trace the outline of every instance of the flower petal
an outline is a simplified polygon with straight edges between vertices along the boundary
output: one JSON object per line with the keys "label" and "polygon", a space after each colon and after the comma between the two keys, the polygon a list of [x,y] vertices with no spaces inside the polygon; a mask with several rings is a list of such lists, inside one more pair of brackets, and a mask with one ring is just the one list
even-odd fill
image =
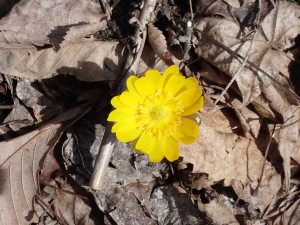
{"label": "flower petal", "polygon": [[141,135],[141,130],[136,128],[131,129],[122,131],[120,131],[116,132],[116,136],[119,141],[122,142],[127,142],[132,141],[139,137],[140,133]]}
{"label": "flower petal", "polygon": [[121,102],[119,97],[121,96],[116,96],[112,98],[111,101],[112,106],[116,108],[122,107],[126,107],[126,105]]}
{"label": "flower petal", "polygon": [[109,115],[107,121],[116,122],[122,120],[128,119],[129,118],[133,118],[135,115],[135,111],[131,108],[118,108],[120,109],[113,110]]}
{"label": "flower petal", "polygon": [[178,131],[173,134],[172,135],[173,138],[178,141],[184,144],[190,144],[194,143],[197,139],[197,137],[191,137],[181,133],[181,132]]}
{"label": "flower petal", "polygon": [[151,83],[151,85],[155,88],[153,89],[158,89],[161,78],[161,75],[159,71],[157,70],[149,70],[145,72],[145,76],[149,83]]}
{"label": "flower petal", "polygon": [[178,159],[179,157],[179,145],[178,141],[177,141],[173,138],[172,137],[168,137],[166,141],[166,144],[167,148],[164,154],[167,159],[171,162],[173,162],[173,161]]}
{"label": "flower petal", "polygon": [[176,75],[180,75],[179,71],[179,67],[175,65],[171,65],[173,66],[168,67],[164,72],[162,76],[162,77],[159,88],[163,90],[166,84],[170,78],[172,76]]}
{"label": "flower petal", "polygon": [[185,79],[183,84],[181,88],[178,92],[177,94],[179,94],[187,90],[198,88],[198,79],[197,81],[194,77],[190,77],[186,79]]}
{"label": "flower petal", "polygon": [[155,141],[156,141],[152,135],[144,131],[145,132],[142,132],[135,146],[136,150],[140,151],[144,153],[149,154],[153,149]]}
{"label": "flower petal", "polygon": [[181,120],[182,122],[178,129],[181,133],[191,137],[196,137],[198,136],[199,128],[198,124],[194,121],[186,118],[182,118]]}
{"label": "flower petal", "polygon": [[194,103],[201,95],[202,94],[202,90],[199,88],[194,88],[185,91],[177,95],[176,97],[181,104],[182,105],[180,105],[183,109],[188,107]]}
{"label": "flower petal", "polygon": [[127,106],[132,107],[136,107],[136,106],[139,102],[140,101],[140,97],[137,97],[137,95],[132,95],[132,92],[126,91],[122,93],[119,97],[120,102]]}
{"label": "flower petal", "polygon": [[136,83],[136,82],[140,79],[135,76],[131,76],[127,79],[126,83],[128,90],[132,96],[137,97],[135,98],[140,99],[141,96],[139,94],[137,90],[135,85]]}
{"label": "flower petal", "polygon": [[172,136],[174,139],[179,141],[185,144],[190,144],[196,141],[196,140],[198,136],[199,128],[198,124],[194,121],[186,118],[182,118],[182,124],[178,127],[178,131],[172,134]]}
{"label": "flower petal", "polygon": [[155,92],[155,88],[152,86],[152,82],[151,84],[148,79],[144,77],[140,78],[135,82],[135,87],[137,90],[139,94],[139,95],[143,97],[148,96],[154,93]]}
{"label": "flower petal", "polygon": [[183,85],[185,78],[184,76],[180,75],[174,75],[172,76],[167,80],[165,85],[164,90],[165,93],[170,92],[173,94],[171,95],[176,95],[176,94],[180,89]]}
{"label": "flower petal", "polygon": [[160,138],[155,140],[153,148],[149,154],[149,160],[152,162],[158,162],[162,160],[164,156],[164,154],[166,147],[166,139],[164,138]]}
{"label": "flower petal", "polygon": [[131,130],[138,127],[136,122],[136,118],[134,117],[132,118],[126,118],[125,120],[121,120],[117,122],[113,125],[112,130],[113,133],[123,131]]}
{"label": "flower petal", "polygon": [[183,113],[181,113],[181,116],[187,116],[193,114],[197,112],[203,107],[204,103],[204,97],[202,96],[200,96],[193,104],[189,106],[184,109]]}

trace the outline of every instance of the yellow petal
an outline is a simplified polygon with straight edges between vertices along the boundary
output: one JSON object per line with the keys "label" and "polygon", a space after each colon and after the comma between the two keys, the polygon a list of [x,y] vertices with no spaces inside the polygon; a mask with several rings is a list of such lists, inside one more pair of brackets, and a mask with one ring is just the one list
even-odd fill
{"label": "yellow petal", "polygon": [[178,128],[177,132],[173,133],[172,136],[174,139],[179,141],[183,143],[184,144],[190,144],[196,141],[196,140],[198,136],[199,128],[198,124],[194,121],[186,118],[182,118],[182,123]]}
{"label": "yellow petal", "polygon": [[135,85],[136,83],[136,82],[140,79],[135,76],[131,76],[127,79],[126,83],[128,90],[132,96],[133,96],[138,99],[140,99],[140,97],[139,93],[138,93]]}
{"label": "yellow petal", "polygon": [[170,92],[173,94],[171,95],[175,95],[182,86],[184,82],[185,78],[184,76],[180,75],[174,75],[170,77],[167,81],[165,85],[164,90],[165,93]]}
{"label": "yellow petal", "polygon": [[184,91],[176,96],[176,97],[180,103],[180,107],[184,108],[183,109],[188,107],[194,103],[201,95],[202,94],[202,90],[199,88],[193,89],[195,88]]}
{"label": "yellow petal", "polygon": [[160,138],[155,140],[153,148],[149,154],[149,160],[152,162],[158,162],[162,160],[163,159],[166,146],[166,139],[164,138]]}
{"label": "yellow petal", "polygon": [[116,108],[123,107],[127,106],[121,102],[119,97],[121,96],[116,96],[112,98],[111,101],[112,106]]}
{"label": "yellow petal", "polygon": [[136,107],[136,106],[139,102],[140,101],[140,97],[135,96],[137,95],[132,95],[132,92],[127,91],[123,92],[119,97],[119,100],[125,105],[131,107]]}
{"label": "yellow petal", "polygon": [[155,141],[154,137],[150,134],[144,131],[145,132],[142,132],[135,146],[136,150],[140,151],[144,153],[149,154],[149,152],[151,152],[154,146]]}
{"label": "yellow petal", "polygon": [[187,90],[198,88],[198,79],[197,81],[194,77],[190,77],[186,79],[185,79],[183,84],[181,88],[178,92],[177,94],[179,94]]}
{"label": "yellow petal", "polygon": [[181,132],[178,131],[173,134],[172,135],[173,138],[178,141],[184,144],[190,144],[194,143],[197,139],[197,137],[191,137],[181,133]]}
{"label": "yellow petal", "polygon": [[171,162],[173,162],[173,161],[178,159],[179,157],[179,146],[178,141],[177,141],[173,138],[172,137],[168,137],[166,141],[166,143],[167,149],[166,149],[164,154],[167,159]]}
{"label": "yellow petal", "polygon": [[181,133],[191,137],[196,137],[198,136],[199,128],[198,124],[194,121],[186,118],[181,118],[182,123],[181,124],[178,128]]}
{"label": "yellow petal", "polygon": [[154,93],[155,92],[155,88],[152,85],[147,78],[143,77],[141,78],[140,78],[135,82],[135,86],[137,90],[140,95],[141,96],[146,97],[144,96],[148,96]]}
{"label": "yellow petal", "polygon": [[203,107],[204,103],[204,97],[202,96],[200,96],[193,104],[184,109],[183,113],[181,113],[181,116],[187,116],[193,114],[197,112]]}
{"label": "yellow petal", "polygon": [[161,78],[161,75],[159,71],[157,70],[149,70],[145,72],[145,76],[147,80],[148,78],[149,83],[151,83],[151,85],[155,88],[153,89],[158,89]]}
{"label": "yellow petal", "polygon": [[139,137],[140,133],[141,135],[141,130],[136,128],[133,128],[133,129],[121,131],[116,132],[116,136],[119,141],[122,142],[127,142],[132,141]]}
{"label": "yellow petal", "polygon": [[134,117],[132,118],[128,118],[128,119],[126,118],[125,120],[121,120],[115,123],[112,128],[112,132],[116,132],[123,131],[131,130],[138,127],[136,122],[136,118]]}
{"label": "yellow petal", "polygon": [[107,120],[112,122],[116,122],[121,120],[125,120],[129,118],[133,118],[135,115],[135,111],[133,109],[129,108],[125,109],[127,108],[118,108],[120,109],[113,110],[109,115]]}
{"label": "yellow petal", "polygon": [[164,72],[162,76],[162,77],[159,88],[161,89],[165,89],[164,88],[166,84],[170,78],[172,76],[176,75],[180,75],[179,71],[179,67],[175,65],[171,65],[173,66],[168,67]]}

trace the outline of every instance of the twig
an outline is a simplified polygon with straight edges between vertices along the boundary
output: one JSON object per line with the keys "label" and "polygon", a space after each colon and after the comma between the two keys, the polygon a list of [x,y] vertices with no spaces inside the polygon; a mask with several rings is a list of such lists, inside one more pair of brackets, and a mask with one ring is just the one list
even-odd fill
{"label": "twig", "polygon": [[266,162],[269,151],[271,144],[272,140],[274,137],[274,132],[276,127],[276,123],[275,122],[273,129],[267,146],[266,149],[264,157],[263,165],[261,170],[261,174],[259,179],[258,184],[254,190],[252,191],[251,195],[253,196],[257,196],[258,194],[258,190],[262,182],[262,180],[264,172]]}
{"label": "twig", "polygon": [[0,105],[0,109],[12,109],[14,106],[15,105]]}
{"label": "twig", "polygon": [[[249,57],[249,54],[252,48],[255,38],[257,34],[257,32],[259,28],[259,26],[255,26],[255,28],[252,39],[251,40],[250,45],[246,53],[246,55],[241,66],[232,77],[232,78],[220,95],[216,100],[214,103],[214,105],[216,105],[228,90],[232,84],[237,78],[243,69],[245,67]],[[258,14],[256,20],[257,24],[259,22],[260,18],[260,1],[258,1],[259,7]]]}
{"label": "twig", "polygon": [[[136,73],[139,60],[141,56],[144,46],[146,38],[146,25],[150,20],[150,15],[154,10],[157,0],[146,0],[139,19],[139,26],[136,30],[134,37],[134,40],[140,45],[138,45],[134,55],[129,55],[125,64],[123,73],[124,77],[118,86],[116,94],[121,93],[125,89],[126,85],[126,81],[129,76]],[[103,138],[98,155],[97,156],[94,168],[90,182],[89,186],[94,189],[99,190],[101,189],[105,179],[106,173],[111,156],[114,147],[116,142],[116,138],[114,134],[111,133],[112,123],[108,123]]]}

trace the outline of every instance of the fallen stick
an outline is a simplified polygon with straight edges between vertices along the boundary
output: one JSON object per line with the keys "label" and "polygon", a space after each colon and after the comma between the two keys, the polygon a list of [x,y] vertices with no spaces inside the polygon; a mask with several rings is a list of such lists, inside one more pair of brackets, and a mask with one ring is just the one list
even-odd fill
{"label": "fallen stick", "polygon": [[[135,43],[137,43],[137,47],[135,53],[135,55],[129,54],[126,62],[124,67],[123,78],[119,84],[116,93],[118,95],[125,90],[126,86],[126,82],[127,78],[131,75],[136,74],[137,68],[144,46],[147,34],[146,24],[150,21],[150,17],[152,12],[154,11],[157,0],[146,0],[142,9],[140,17],[138,21],[138,26],[135,32],[134,39]],[[99,190],[102,188],[105,179],[106,173],[111,156],[116,142],[116,135],[111,133],[112,123],[108,122],[101,144],[99,152],[97,156],[93,172],[90,181],[89,186],[94,189]]]}

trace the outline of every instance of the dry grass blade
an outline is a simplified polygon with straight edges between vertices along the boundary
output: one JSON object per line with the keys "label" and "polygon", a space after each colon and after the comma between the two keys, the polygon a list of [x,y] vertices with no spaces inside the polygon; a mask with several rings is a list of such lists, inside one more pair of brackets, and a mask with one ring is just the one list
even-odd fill
{"label": "dry grass blade", "polygon": [[45,155],[49,150],[53,148],[63,132],[66,128],[84,115],[90,108],[88,104],[86,104],[81,107],[76,107],[62,114],[45,125],[38,129],[17,138],[4,142],[0,142],[0,177],[1,181],[0,188],[1,193],[0,198],[0,225],[21,225],[28,224],[31,222],[37,222],[37,216],[33,210],[33,198],[36,192],[38,184],[37,179],[38,171],[42,168]]}

